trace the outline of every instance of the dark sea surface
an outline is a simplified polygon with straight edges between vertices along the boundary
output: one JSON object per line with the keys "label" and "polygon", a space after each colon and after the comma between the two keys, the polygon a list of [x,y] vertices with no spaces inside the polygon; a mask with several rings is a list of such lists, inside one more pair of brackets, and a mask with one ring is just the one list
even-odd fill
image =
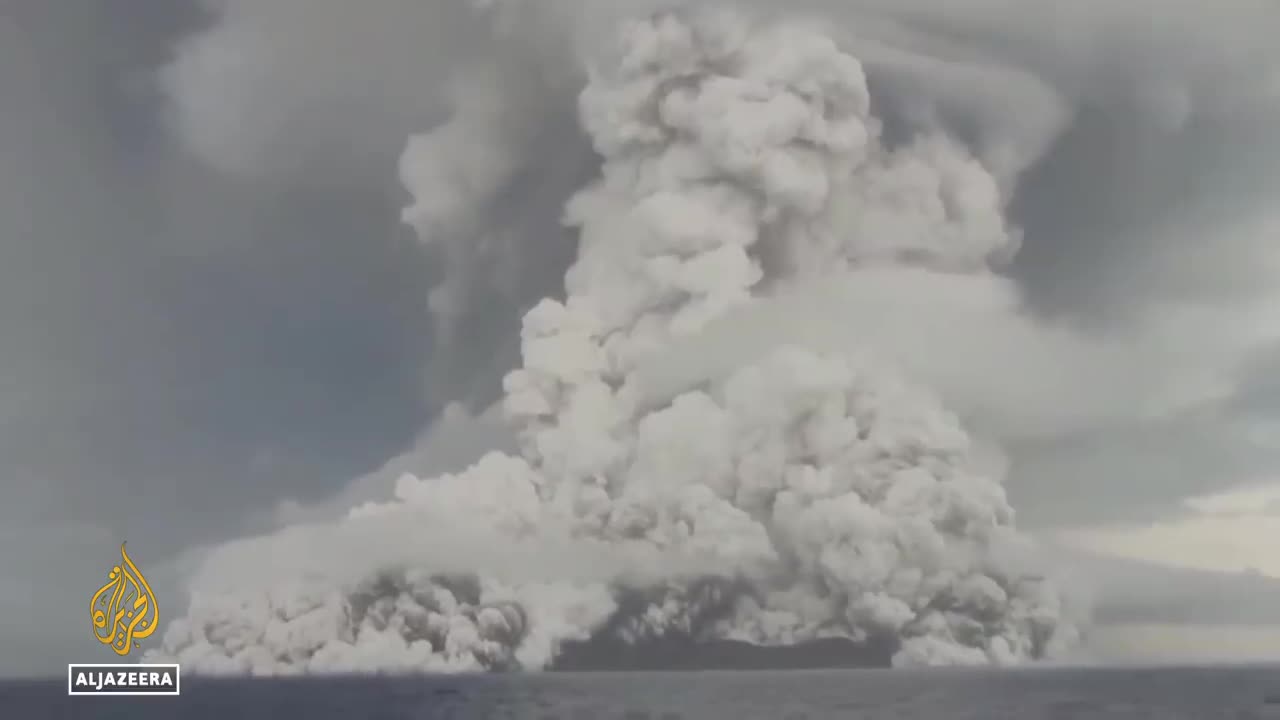
{"label": "dark sea surface", "polygon": [[307,720],[457,718],[675,720],[717,720],[849,718],[871,720],[1035,720],[1149,718],[1153,720],[1280,719],[1280,667],[1192,669],[1066,669],[1011,671],[879,671],[875,670],[642,673],[562,673],[423,678],[357,677],[204,680],[184,678],[181,697],[66,696],[66,681],[13,681],[0,684],[0,719],[105,718],[125,720],[229,720],[237,718]]}

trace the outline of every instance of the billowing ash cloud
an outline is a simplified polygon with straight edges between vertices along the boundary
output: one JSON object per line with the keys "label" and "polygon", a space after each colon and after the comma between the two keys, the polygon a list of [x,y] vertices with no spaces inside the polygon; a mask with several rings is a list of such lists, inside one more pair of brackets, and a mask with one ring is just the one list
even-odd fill
{"label": "billowing ash cloud", "polygon": [[[465,670],[551,667],[566,645],[610,635],[635,644],[671,636],[782,646],[832,637],[888,645],[895,665],[1016,663],[1063,654],[1079,640],[1078,611],[1015,529],[997,464],[935,396],[871,344],[850,353],[780,345],[662,395],[646,385],[640,366],[746,304],[817,281],[850,283],[901,272],[906,290],[959,275],[1000,286],[992,270],[1014,257],[1019,235],[1005,220],[1009,187],[1029,157],[984,158],[935,123],[916,124],[888,142],[860,60],[816,23],[770,20],[702,9],[659,12],[622,23],[619,46],[591,56],[578,102],[580,124],[600,160],[595,180],[569,198],[563,217],[577,233],[578,254],[564,279],[565,299],[544,299],[524,316],[521,367],[505,376],[502,406],[519,439],[518,455],[491,453],[460,473],[432,478],[400,477],[392,500],[361,505],[337,523],[299,527],[216,551],[193,586],[189,615],[172,623],[158,653],[197,671]],[[452,122],[411,141],[402,159],[403,177],[415,200],[404,215],[427,243],[463,243],[532,147],[511,112],[509,74],[473,75]]]}

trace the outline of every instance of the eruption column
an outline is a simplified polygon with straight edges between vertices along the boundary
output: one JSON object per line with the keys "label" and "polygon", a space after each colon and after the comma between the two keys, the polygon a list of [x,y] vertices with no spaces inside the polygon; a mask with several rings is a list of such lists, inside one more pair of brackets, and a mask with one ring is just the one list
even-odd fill
{"label": "eruption column", "polygon": [[[891,645],[896,665],[1014,663],[1053,655],[1078,639],[1061,597],[1017,532],[999,479],[978,471],[968,435],[932,395],[874,360],[786,347],[654,405],[634,373],[642,359],[733,308],[797,284],[891,266],[910,273],[988,273],[1017,249],[1017,236],[1005,225],[1001,183],[955,141],[930,134],[891,148],[882,143],[860,63],[815,26],[803,23],[758,23],[727,12],[665,12],[626,24],[611,65],[592,69],[580,99],[580,119],[602,161],[597,180],[569,200],[565,219],[579,231],[579,255],[565,278],[565,300],[545,299],[525,315],[522,334],[523,365],[505,378],[503,407],[520,440],[519,458],[493,453],[456,476],[402,479],[391,502],[359,507],[335,527],[309,529],[310,536],[367,543],[354,579],[300,579],[250,593],[196,594],[189,616],[171,625],[161,653],[199,670],[267,672],[389,669],[458,670],[548,667],[566,644],[608,633],[637,644],[668,635],[780,645],[834,637]],[[446,184],[432,172],[460,172],[457,150],[427,136],[412,143],[403,162],[418,203],[405,214],[430,241],[433,207],[457,208],[420,194]],[[460,115],[452,127],[495,125]],[[434,560],[408,546],[438,543]],[[476,560],[477,545],[496,550]]]}

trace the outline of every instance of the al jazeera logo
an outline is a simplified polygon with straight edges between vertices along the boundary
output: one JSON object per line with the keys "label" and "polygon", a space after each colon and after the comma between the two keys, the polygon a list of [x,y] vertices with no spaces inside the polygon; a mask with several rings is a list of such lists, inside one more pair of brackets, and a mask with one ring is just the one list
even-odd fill
{"label": "al jazeera logo", "polygon": [[[159,625],[159,613],[156,598],[146,578],[129,556],[123,544],[120,549],[120,562],[107,573],[107,582],[93,594],[90,604],[93,635],[99,643],[108,647],[122,659],[141,647],[139,641],[150,637]],[[75,695],[179,695],[179,665],[172,664],[120,663],[116,664],[68,664],[68,694]]]}

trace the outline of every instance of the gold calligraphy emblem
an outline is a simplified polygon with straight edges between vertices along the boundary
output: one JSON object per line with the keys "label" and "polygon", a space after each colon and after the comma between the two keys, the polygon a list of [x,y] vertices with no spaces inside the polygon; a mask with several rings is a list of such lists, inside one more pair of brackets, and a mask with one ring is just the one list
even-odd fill
{"label": "gold calligraphy emblem", "polygon": [[157,603],[147,580],[128,556],[123,543],[120,550],[122,561],[120,565],[114,566],[108,574],[108,582],[95,592],[91,601],[92,622],[95,636],[102,644],[109,645],[116,654],[123,657],[139,646],[137,640],[146,638],[154,632],[159,620]]}

